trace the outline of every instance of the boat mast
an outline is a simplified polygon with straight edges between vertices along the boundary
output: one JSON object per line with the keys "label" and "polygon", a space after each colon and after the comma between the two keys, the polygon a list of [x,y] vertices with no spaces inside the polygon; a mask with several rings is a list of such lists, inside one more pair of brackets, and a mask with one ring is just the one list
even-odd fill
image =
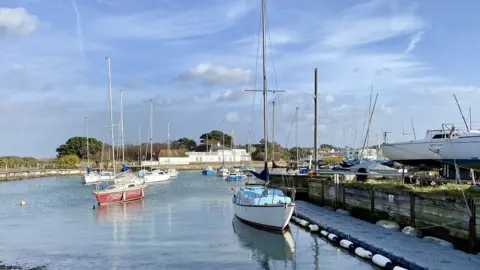
{"label": "boat mast", "polygon": [[122,164],[125,164],[125,157],[124,138],[124,133],[123,114],[123,90],[120,90],[120,121],[121,139],[122,158]]}
{"label": "boat mast", "polygon": [[85,117],[85,126],[86,142],[86,148],[87,154],[86,152],[87,158],[87,166],[88,168],[90,164],[89,163],[89,145],[88,128],[88,119],[89,118]]}
{"label": "boat mast", "polygon": [[[264,150],[265,154],[264,156],[265,168],[268,169],[268,145],[267,122],[267,86],[266,63],[266,0],[262,0],[262,48],[263,84],[263,109],[264,131]],[[269,175],[267,171],[266,176],[266,181],[265,185],[267,186],[269,183]]]}
{"label": "boat mast", "polygon": [[168,141],[167,150],[169,161],[170,163],[170,123],[168,119],[167,124],[167,139]]}
{"label": "boat mast", "polygon": [[274,138],[275,132],[275,101],[272,101],[272,159],[272,166],[273,168],[273,164],[275,153],[275,136]]}
{"label": "boat mast", "polygon": [[318,95],[318,85],[317,87],[318,81],[317,72],[317,68],[315,68],[314,73],[314,156],[315,164],[314,166],[315,170],[318,170],[318,164],[317,151],[318,153],[317,147],[318,133],[317,128],[318,122],[317,115]]}
{"label": "boat mast", "polygon": [[151,99],[150,106],[150,161],[153,161],[153,99]]}
{"label": "boat mast", "polygon": [[112,142],[111,147],[112,148],[111,153],[113,168],[113,175],[115,175],[116,168],[115,151],[114,133],[113,118],[113,104],[112,100],[111,79],[111,63],[110,56],[106,56],[107,61],[108,65],[108,88],[109,104],[110,114],[111,134],[111,138]]}
{"label": "boat mast", "polygon": [[296,107],[295,118],[295,132],[296,150],[296,157],[297,169],[299,169],[299,154],[298,137],[298,113],[299,107]]}
{"label": "boat mast", "polygon": [[224,130],[225,132],[224,125],[224,121],[222,121],[222,167],[226,166],[225,165],[225,147],[224,149],[225,143],[225,135]]}
{"label": "boat mast", "polygon": [[141,128],[139,124],[138,129],[138,144],[139,148],[138,156],[138,160],[140,163],[141,166],[142,158],[142,145],[141,140],[142,142],[141,135]]}

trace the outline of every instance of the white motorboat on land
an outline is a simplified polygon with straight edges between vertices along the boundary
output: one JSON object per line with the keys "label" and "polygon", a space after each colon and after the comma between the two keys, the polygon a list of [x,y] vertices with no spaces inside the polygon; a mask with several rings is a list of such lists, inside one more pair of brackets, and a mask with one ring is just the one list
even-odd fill
{"label": "white motorboat on land", "polygon": [[456,136],[451,136],[450,139],[444,141],[442,146],[439,152],[441,159],[443,163],[452,164],[457,164],[459,167],[471,169],[480,169],[480,130],[470,130],[466,131],[455,131]]}
{"label": "white motorboat on land", "polygon": [[150,172],[147,171],[142,173],[141,177],[143,177],[145,183],[162,182],[170,180],[170,175],[166,172],[162,170],[154,170]]}
{"label": "white motorboat on land", "polygon": [[[450,138],[450,132],[449,130],[427,130],[425,137],[420,140],[416,140],[393,143],[382,143],[381,148],[382,152],[385,157],[395,162],[409,166],[414,166],[433,167],[437,168],[441,167],[441,160],[440,151],[443,145],[443,142]],[[454,137],[459,134],[452,133],[451,136]]]}

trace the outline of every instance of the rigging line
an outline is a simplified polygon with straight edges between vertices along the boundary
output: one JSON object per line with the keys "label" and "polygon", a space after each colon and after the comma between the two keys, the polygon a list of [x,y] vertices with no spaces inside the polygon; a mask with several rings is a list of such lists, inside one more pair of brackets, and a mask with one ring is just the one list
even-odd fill
{"label": "rigging line", "polygon": [[327,116],[333,120],[336,124],[341,124],[326,110],[323,106],[319,108],[322,108],[320,109],[324,111]]}
{"label": "rigging line", "polygon": [[285,146],[287,149],[288,147],[288,145],[290,138],[293,128],[293,127],[295,123],[296,117],[296,113],[293,118],[289,133],[287,139]]}
{"label": "rigging line", "polygon": [[[271,36],[268,23],[268,13],[269,12],[265,11],[265,15],[267,23],[267,27],[268,39],[270,47],[271,57],[273,69],[273,75],[275,82],[275,88],[278,89],[278,82],[276,74],[276,70],[275,66],[273,44],[272,46]],[[276,100],[276,95],[274,95],[274,100]]]}
{"label": "rigging line", "polygon": [[[262,16],[260,16],[258,28],[257,44],[256,57],[254,80],[254,82],[253,89],[256,90],[257,79],[258,71],[259,56],[260,52],[259,53],[260,48],[260,44],[261,36],[260,37],[261,32],[262,20]],[[253,137],[254,131],[255,110],[256,92],[255,90],[253,93],[252,112],[252,114],[250,130],[250,139],[254,141]]]}
{"label": "rigging line", "polygon": [[[459,168],[457,165],[457,163],[454,155],[452,155],[455,168],[455,170],[456,186],[457,190],[459,190],[458,185],[459,183],[460,185],[460,177]],[[459,189],[461,190],[464,201],[470,218],[471,216],[472,218],[472,212],[468,203],[468,201],[465,194],[463,189]],[[449,136],[448,140],[450,145],[451,150],[452,148],[452,136]]]}

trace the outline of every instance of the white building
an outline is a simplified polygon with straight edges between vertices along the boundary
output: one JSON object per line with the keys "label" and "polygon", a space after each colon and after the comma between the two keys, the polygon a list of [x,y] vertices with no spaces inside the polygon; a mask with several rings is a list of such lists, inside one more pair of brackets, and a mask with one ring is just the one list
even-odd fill
{"label": "white building", "polygon": [[219,150],[215,152],[187,152],[188,157],[190,163],[222,163],[224,158],[224,162],[251,162],[251,154],[244,149],[233,149],[231,150]]}
{"label": "white building", "polygon": [[358,158],[363,159],[376,160],[378,159],[378,155],[377,150],[378,149],[368,148],[363,149],[363,153],[362,154],[362,149],[355,149],[347,148],[343,150],[342,150],[341,154],[344,158],[349,159],[354,159]]}

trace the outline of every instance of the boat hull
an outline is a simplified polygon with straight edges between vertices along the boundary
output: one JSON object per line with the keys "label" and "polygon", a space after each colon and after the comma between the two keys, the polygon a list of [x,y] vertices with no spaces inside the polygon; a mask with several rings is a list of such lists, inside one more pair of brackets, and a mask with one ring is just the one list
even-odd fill
{"label": "boat hull", "polygon": [[144,187],[139,188],[122,191],[104,192],[93,192],[97,200],[100,205],[116,203],[131,201],[140,199],[144,197]]}
{"label": "boat hull", "polygon": [[295,208],[295,204],[293,203],[269,205],[241,205],[234,202],[234,208],[235,216],[240,220],[253,226],[268,230],[280,231],[284,231],[287,227],[292,215]]}
{"label": "boat hull", "polygon": [[177,170],[173,169],[169,169],[167,172],[170,177],[170,178],[174,178],[178,176],[179,172]]}
{"label": "boat hull", "polygon": [[480,136],[470,136],[468,137],[461,137],[445,142],[441,150],[442,162],[452,165],[456,163],[458,166],[465,168],[480,169]]}
{"label": "boat hull", "polygon": [[217,175],[219,177],[227,177],[229,175],[229,171],[227,170],[217,170],[216,176]]}
{"label": "boat hull", "polygon": [[441,159],[440,152],[443,145],[443,140],[436,142],[427,141],[419,142],[407,142],[403,143],[383,144],[381,146],[382,154],[387,158],[395,162],[397,162],[403,165],[412,166],[434,168],[441,168]]}
{"label": "boat hull", "polygon": [[145,183],[163,182],[170,180],[170,175],[168,174],[165,174],[161,175],[145,175],[143,176]]}
{"label": "boat hull", "polygon": [[247,176],[229,176],[225,179],[228,181],[239,181],[246,180],[247,178]]}
{"label": "boat hull", "polygon": [[202,175],[209,175],[207,176],[214,175],[215,174],[213,170],[203,170],[202,173]]}

